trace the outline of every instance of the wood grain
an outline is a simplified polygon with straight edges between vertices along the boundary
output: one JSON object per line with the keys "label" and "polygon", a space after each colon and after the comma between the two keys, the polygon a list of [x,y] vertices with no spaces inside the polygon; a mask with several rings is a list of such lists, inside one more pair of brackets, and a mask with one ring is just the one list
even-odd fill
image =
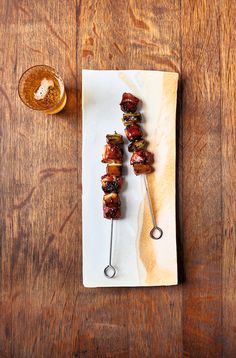
{"label": "wood grain", "polygon": [[236,182],[235,178],[236,168],[236,124],[235,120],[236,116],[236,105],[235,100],[236,96],[235,83],[236,59],[236,45],[235,41],[236,29],[236,23],[235,19],[236,11],[236,4],[230,1],[226,1],[225,6],[222,10],[221,23],[220,51],[221,59],[221,102],[222,124],[222,133],[221,137],[222,141],[222,213],[223,217],[222,234],[223,243],[222,264],[222,296],[223,302],[222,317],[223,339],[224,343],[223,348],[223,353],[224,357],[234,357],[236,350],[236,316],[232,313],[236,311],[236,301],[235,297],[236,287],[236,263],[235,259],[236,249],[236,199],[235,190]]}
{"label": "wood grain", "polygon": [[221,228],[221,159],[220,76],[219,37],[218,25],[219,9],[217,1],[207,2],[203,1],[197,7],[194,2],[182,1],[182,65],[183,99],[183,192],[184,260],[186,271],[186,280],[183,290],[183,333],[184,355],[194,357],[220,357],[222,353],[222,344],[221,337],[222,333],[221,320],[222,291],[221,260],[222,251]]}
{"label": "wood grain", "polygon": [[[235,112],[235,22],[236,8],[233,1],[153,0],[47,1],[3,0],[0,9],[0,110],[0,318],[0,357],[133,357],[226,357],[233,358],[236,352],[235,291]],[[181,247],[186,280],[181,286],[165,288],[103,289],[86,289],[82,286],[81,267],[81,67],[92,69],[155,69],[179,72],[181,77],[178,118],[178,183],[179,243]],[[65,80],[69,102],[61,115],[47,116],[28,110],[20,102],[17,95],[17,82],[22,72],[33,64],[47,63],[57,69]]]}
{"label": "wood grain", "polygon": [[[78,259],[81,245],[78,239],[81,229],[79,221],[78,168],[78,149],[76,91],[76,4],[71,1],[38,1],[5,1],[1,8],[1,47],[2,51],[1,92],[3,96],[1,103],[1,217],[3,222],[1,240],[1,316],[6,318],[1,321],[0,356],[31,357],[64,356],[73,350],[77,332],[73,325],[78,286],[75,282],[80,274]],[[29,110],[20,103],[17,94],[17,83],[20,76],[25,69],[37,63],[45,63],[53,66],[61,73],[69,92],[69,100],[66,109],[58,116],[46,116]]]}

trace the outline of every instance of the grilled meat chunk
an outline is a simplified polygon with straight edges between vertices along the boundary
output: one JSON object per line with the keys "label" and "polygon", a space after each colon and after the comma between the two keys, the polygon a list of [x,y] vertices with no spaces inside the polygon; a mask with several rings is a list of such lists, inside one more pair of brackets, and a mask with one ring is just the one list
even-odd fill
{"label": "grilled meat chunk", "polygon": [[117,177],[113,175],[110,175],[106,174],[101,177],[102,188],[105,193],[109,193],[114,192],[118,193],[121,189],[122,185],[122,179],[121,177]]}
{"label": "grilled meat chunk", "polygon": [[122,165],[118,165],[114,163],[112,164],[108,164],[106,168],[106,171],[108,175],[117,176],[117,177],[121,177],[122,173]]}
{"label": "grilled meat chunk", "polygon": [[135,164],[133,165],[134,171],[134,173],[137,175],[144,174],[148,174],[152,172],[153,171],[153,167],[149,164]]}
{"label": "grilled meat chunk", "polygon": [[113,162],[122,164],[122,160],[123,152],[121,148],[119,146],[111,144],[106,144],[104,147],[103,155],[102,156],[102,162],[105,163],[109,163]]}
{"label": "grilled meat chunk", "polygon": [[131,157],[130,162],[131,165],[138,164],[152,164],[154,160],[153,155],[152,153],[144,150],[140,150],[138,151],[134,151]]}
{"label": "grilled meat chunk", "polygon": [[123,93],[122,98],[122,100],[120,104],[121,110],[124,112],[135,112],[137,108],[139,101],[139,99],[133,95],[129,93]]}
{"label": "grilled meat chunk", "polygon": [[106,194],[103,197],[103,202],[104,206],[111,207],[119,207],[121,203],[120,204],[120,199],[118,194],[114,192]]}
{"label": "grilled meat chunk", "polygon": [[141,139],[143,135],[141,127],[137,124],[133,123],[135,124],[130,125],[125,128],[125,133],[128,139],[128,140],[132,142],[132,141]]}
{"label": "grilled meat chunk", "polygon": [[104,218],[109,219],[120,219],[121,217],[121,211],[120,207],[109,207],[105,205],[104,204],[103,209]]}

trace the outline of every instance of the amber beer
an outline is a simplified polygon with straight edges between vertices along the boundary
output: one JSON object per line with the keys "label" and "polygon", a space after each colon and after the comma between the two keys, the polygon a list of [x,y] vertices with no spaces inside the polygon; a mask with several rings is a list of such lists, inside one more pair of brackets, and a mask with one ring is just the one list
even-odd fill
{"label": "amber beer", "polygon": [[55,70],[49,66],[43,65],[37,65],[26,70],[21,77],[19,83],[18,91],[21,99],[25,105],[32,109],[36,110],[41,111],[47,114],[53,114],[57,113],[63,109],[66,103],[66,94],[63,81],[59,74]]}

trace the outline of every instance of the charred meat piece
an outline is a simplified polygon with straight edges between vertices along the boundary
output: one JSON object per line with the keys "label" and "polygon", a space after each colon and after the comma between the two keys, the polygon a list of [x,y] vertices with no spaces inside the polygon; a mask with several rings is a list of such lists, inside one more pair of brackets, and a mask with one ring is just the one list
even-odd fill
{"label": "charred meat piece", "polygon": [[105,205],[104,204],[103,209],[104,218],[109,219],[120,219],[121,217],[121,212],[120,207],[108,207]]}
{"label": "charred meat piece", "polygon": [[109,207],[119,207],[121,203],[120,204],[120,199],[118,194],[114,192],[106,194],[103,197],[103,202],[104,206]]}
{"label": "charred meat piece", "polygon": [[143,139],[139,140],[137,140],[132,142],[132,143],[129,144],[128,149],[129,152],[132,152],[136,150],[145,150],[147,146],[147,142]]}
{"label": "charred meat piece", "polygon": [[118,145],[123,145],[124,141],[123,143],[123,136],[118,134],[115,132],[114,134],[110,134],[106,135],[106,139],[108,144],[116,145],[120,146]]}
{"label": "charred meat piece", "polygon": [[123,93],[122,98],[122,100],[120,104],[121,110],[124,112],[135,112],[137,108],[138,102],[139,104],[139,99],[131,94],[129,93]]}
{"label": "charred meat piece", "polygon": [[108,164],[106,168],[106,171],[108,175],[109,175],[120,177],[122,174],[122,165],[112,164]]}
{"label": "charred meat piece", "polygon": [[136,140],[141,139],[143,135],[141,127],[137,124],[133,123],[135,124],[130,125],[125,128],[125,133],[129,141],[132,141]]}
{"label": "charred meat piece", "polygon": [[144,174],[148,174],[152,172],[153,170],[152,166],[149,164],[135,164],[133,165],[134,171],[134,173],[137,175]]}
{"label": "charred meat piece", "polygon": [[127,126],[133,123],[140,123],[142,121],[142,117],[140,112],[135,112],[137,113],[124,113],[123,116],[122,120],[124,125]]}
{"label": "charred meat piece", "polygon": [[138,164],[152,164],[154,160],[153,155],[152,153],[144,150],[140,150],[138,151],[134,151],[131,157],[130,162],[131,165]]}
{"label": "charred meat piece", "polygon": [[122,178],[111,175],[106,174],[101,177],[102,188],[105,193],[109,193],[114,192],[118,193],[121,189],[122,185]]}
{"label": "charred meat piece", "polygon": [[104,147],[104,149],[102,157],[102,162],[105,163],[111,163],[109,162],[114,161],[117,163],[122,163],[122,160],[123,152],[121,148],[119,146],[111,144],[106,144]]}

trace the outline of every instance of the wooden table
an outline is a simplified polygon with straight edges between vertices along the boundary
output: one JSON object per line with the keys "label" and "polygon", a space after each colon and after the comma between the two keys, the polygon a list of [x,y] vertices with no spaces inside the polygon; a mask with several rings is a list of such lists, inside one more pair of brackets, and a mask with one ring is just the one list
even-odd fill
{"label": "wooden table", "polygon": [[[0,357],[92,357],[128,357],[132,358],[177,357],[236,357],[236,269],[235,262],[236,248],[235,219],[236,215],[235,174],[236,133],[235,129],[236,15],[236,2],[231,0],[173,0],[147,1],[121,0],[80,1],[72,0],[2,0],[0,10],[1,53],[0,72],[0,108],[0,213],[1,236],[0,255]],[[177,183],[178,199],[178,237],[180,276],[185,282],[175,287],[157,288],[85,289],[82,284],[81,261],[81,68],[98,69],[154,69],[180,72],[178,118],[178,154]],[[69,102],[61,114],[47,117],[27,109],[20,101],[17,94],[17,82],[23,71],[33,64],[49,64],[59,70],[65,80]]]}

